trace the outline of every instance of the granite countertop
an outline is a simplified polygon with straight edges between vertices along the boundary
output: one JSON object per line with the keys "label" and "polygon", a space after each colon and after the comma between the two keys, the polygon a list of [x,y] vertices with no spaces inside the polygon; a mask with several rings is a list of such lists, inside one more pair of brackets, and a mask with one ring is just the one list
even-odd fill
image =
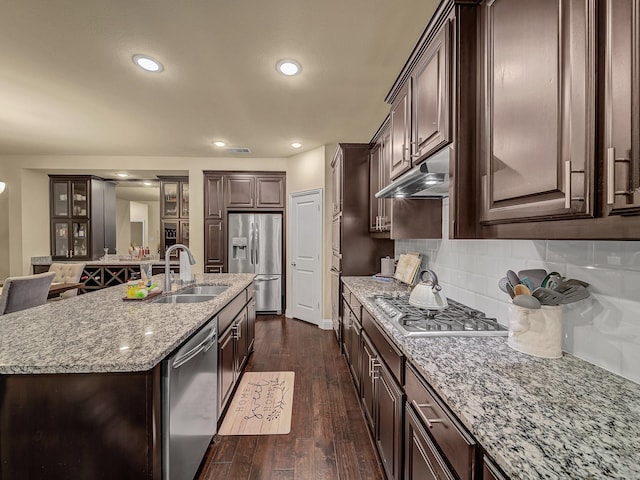
{"label": "granite countertop", "polygon": [[377,293],[407,292],[406,286],[365,277],[342,277],[343,281],[395,342],[408,359],[420,372],[487,452],[512,479],[640,479],[640,385],[565,353],[561,359],[542,359],[518,352],[507,346],[506,337],[405,337],[389,322],[384,319],[374,304],[367,299]]}
{"label": "granite countertop", "polygon": [[[6,315],[0,316],[0,374],[80,373],[145,371],[154,367],[216,313],[253,282],[254,274],[196,274],[196,284],[230,285],[228,289],[211,301],[191,304],[155,304],[148,301],[125,301],[127,286],[123,284]],[[161,286],[165,275],[154,275],[153,280]]]}

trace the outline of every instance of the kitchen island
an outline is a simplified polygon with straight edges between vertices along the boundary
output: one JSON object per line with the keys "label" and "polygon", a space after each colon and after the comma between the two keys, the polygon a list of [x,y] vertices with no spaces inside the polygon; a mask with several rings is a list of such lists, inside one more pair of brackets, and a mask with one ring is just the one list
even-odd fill
{"label": "kitchen island", "polygon": [[640,385],[632,382],[566,353],[559,359],[543,359],[519,353],[508,346],[505,337],[406,337],[381,313],[369,297],[379,293],[407,294],[406,286],[365,277],[344,277],[344,283],[375,320],[380,328],[403,354],[407,365],[412,365],[479,444],[476,460],[480,463],[483,455],[489,456],[511,479],[640,479]]}
{"label": "kitchen island", "polygon": [[[212,300],[187,304],[162,304],[149,301],[125,301],[126,285],[120,285],[2,316],[0,323],[0,447],[0,478],[133,478],[160,479],[162,474],[161,459],[162,404],[161,399],[162,362],[214,316],[231,305],[244,307],[254,274],[206,274],[196,276],[196,284],[228,285],[226,290]],[[161,286],[164,277],[159,274],[152,279]]]}

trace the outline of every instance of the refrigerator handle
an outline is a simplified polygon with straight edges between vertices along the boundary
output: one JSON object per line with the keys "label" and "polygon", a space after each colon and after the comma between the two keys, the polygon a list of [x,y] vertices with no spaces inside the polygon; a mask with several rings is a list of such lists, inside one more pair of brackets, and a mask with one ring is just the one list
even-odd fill
{"label": "refrigerator handle", "polygon": [[254,262],[254,224],[255,223],[251,222],[250,227],[250,247],[249,245],[250,251],[250,262],[253,266]]}
{"label": "refrigerator handle", "polygon": [[255,260],[256,266],[259,262],[259,244],[260,240],[259,229],[259,225],[260,224],[256,223],[255,232]]}

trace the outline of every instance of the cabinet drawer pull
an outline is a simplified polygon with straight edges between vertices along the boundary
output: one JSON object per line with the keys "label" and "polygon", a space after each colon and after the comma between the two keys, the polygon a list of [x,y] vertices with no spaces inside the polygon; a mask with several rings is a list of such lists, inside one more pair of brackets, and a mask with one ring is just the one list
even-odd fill
{"label": "cabinet drawer pull", "polygon": [[422,404],[418,404],[415,400],[412,400],[412,404],[417,411],[420,417],[425,423],[430,430],[435,423],[444,423],[444,419],[434,418],[436,419],[430,419],[426,417],[422,411],[422,408],[433,408],[433,404],[427,403]]}
{"label": "cabinet drawer pull", "polygon": [[372,359],[372,381],[378,380],[380,378],[379,375],[379,369],[381,365],[376,359]]}
{"label": "cabinet drawer pull", "polygon": [[613,205],[615,201],[615,187],[614,183],[615,167],[615,147],[611,147],[607,149],[607,204]]}
{"label": "cabinet drawer pull", "polygon": [[564,161],[564,171],[565,193],[565,208],[570,210],[571,206],[571,161]]}

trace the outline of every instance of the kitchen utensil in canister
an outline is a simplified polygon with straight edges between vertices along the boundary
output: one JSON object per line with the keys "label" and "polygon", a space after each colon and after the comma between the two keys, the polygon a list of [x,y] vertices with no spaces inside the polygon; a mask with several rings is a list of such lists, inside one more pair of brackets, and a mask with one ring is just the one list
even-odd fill
{"label": "kitchen utensil in canister", "polygon": [[531,295],[531,292],[528,287],[522,284],[517,284],[519,285],[515,285],[513,289],[516,296],[523,295]]}
{"label": "kitchen utensil in canister", "polygon": [[554,290],[542,287],[538,287],[532,292],[532,296],[538,299],[542,305],[558,305],[564,302],[564,295]]}
{"label": "kitchen utensil in canister", "polygon": [[503,277],[499,280],[498,285],[499,289],[505,293],[509,293],[506,287],[508,280],[506,277]]}
{"label": "kitchen utensil in canister", "polygon": [[506,271],[506,276],[508,280],[512,287],[514,287],[519,284],[521,283],[520,279],[517,274],[513,271],[511,270]]}
{"label": "kitchen utensil in canister", "polygon": [[531,290],[533,290],[541,286],[543,280],[547,275],[547,271],[543,269],[525,269],[517,272],[518,277],[521,279],[525,278],[525,277],[529,279],[531,285],[528,285]]}
{"label": "kitchen utensil in canister", "polygon": [[[431,310],[438,310],[446,308],[448,305],[447,300],[442,291],[442,287],[439,285],[437,275],[431,270],[427,270],[420,271],[419,278],[421,280],[413,289],[409,298],[409,303],[416,307]],[[424,274],[428,274],[430,278],[426,280],[424,278]]]}
{"label": "kitchen utensil in canister", "polygon": [[534,296],[525,294],[517,295],[512,300],[513,304],[524,308],[535,309],[540,309],[541,305],[540,301]]}

